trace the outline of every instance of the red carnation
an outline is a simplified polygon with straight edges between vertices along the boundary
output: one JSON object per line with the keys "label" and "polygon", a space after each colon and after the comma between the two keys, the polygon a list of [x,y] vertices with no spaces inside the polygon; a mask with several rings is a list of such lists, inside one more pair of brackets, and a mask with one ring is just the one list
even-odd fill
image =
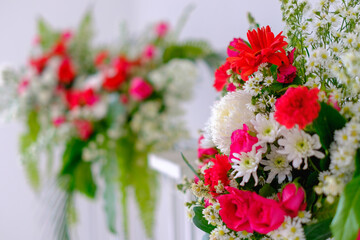
{"label": "red carnation", "polygon": [[310,90],[306,87],[298,87],[296,88],[289,88],[284,95],[277,100],[275,105],[276,107],[275,115],[275,119],[281,124],[285,126],[289,129],[293,127],[297,124],[301,128],[299,129],[304,129],[308,124],[313,122],[318,116],[320,109],[320,105],[318,102],[318,97],[319,89],[315,88]]}
{"label": "red carnation", "polygon": [[226,59],[231,63],[231,68],[234,68],[241,76],[244,81],[248,81],[248,76],[252,74],[258,70],[258,66],[263,63],[270,63],[279,66],[281,66],[283,63],[288,64],[288,59],[285,52],[284,47],[288,46],[284,40],[285,36],[281,36],[282,32],[281,32],[275,37],[273,32],[271,32],[271,29],[268,25],[265,29],[265,27],[256,29],[257,30],[248,31],[247,35],[250,45],[249,47],[245,42],[239,41],[234,44],[234,49],[239,52],[238,56],[234,57],[230,57]]}
{"label": "red carnation", "polygon": [[215,81],[213,85],[217,91],[221,91],[224,87],[226,85],[227,81],[230,76],[227,72],[230,68],[230,63],[228,62],[226,62],[218,68],[215,73]]}
{"label": "red carnation", "polygon": [[231,183],[227,175],[228,171],[232,168],[228,160],[228,156],[224,155],[216,155],[215,158],[210,160],[215,164],[212,167],[206,170],[204,175],[205,179],[205,185],[208,185],[210,189],[210,193],[214,196],[215,196],[219,195],[216,193],[215,185],[216,187],[219,183],[220,180],[222,184],[222,185],[227,186]]}
{"label": "red carnation", "polygon": [[75,77],[76,74],[75,73],[74,67],[70,59],[68,58],[64,58],[60,64],[59,68],[58,69],[58,78],[61,83],[68,84],[72,82]]}

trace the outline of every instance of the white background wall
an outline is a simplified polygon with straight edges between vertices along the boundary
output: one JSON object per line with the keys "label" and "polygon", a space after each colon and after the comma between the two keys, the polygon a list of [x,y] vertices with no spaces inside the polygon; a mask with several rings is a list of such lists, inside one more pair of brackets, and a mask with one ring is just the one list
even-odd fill
{"label": "white background wall", "polygon": [[[32,40],[36,32],[36,19],[41,15],[55,27],[68,28],[76,25],[88,7],[93,7],[97,37],[97,42],[115,42],[119,34],[120,22],[126,20],[132,32],[138,32],[145,27],[148,23],[160,20],[168,20],[173,27],[187,4],[193,3],[196,7],[187,23],[181,36],[183,38],[206,38],[216,49],[224,51],[229,41],[234,37],[245,36],[248,26],[246,15],[247,11],[251,11],[261,25],[270,25],[275,33],[281,31],[282,25],[278,0],[180,0],[101,0],[96,1],[86,0],[0,0],[0,63],[11,63],[15,65],[25,64],[30,49]],[[17,123],[0,124],[0,240],[38,240],[41,227],[37,197],[30,188],[24,175],[17,151],[18,141],[18,136],[21,131],[21,125]],[[195,137],[197,129],[201,128],[209,115],[209,107],[217,96],[212,87],[213,76],[207,73],[202,73],[203,79],[197,83],[195,90],[195,96],[192,102],[187,105],[188,113],[186,117],[192,133]],[[103,228],[100,208],[96,213],[89,213],[86,209],[94,209],[83,200],[80,204],[84,213],[82,217],[86,219],[97,217],[96,221],[91,223],[93,228]],[[103,229],[98,231],[99,235],[82,237],[81,240],[103,240]],[[79,231],[86,232],[91,225],[87,224],[81,226]]]}

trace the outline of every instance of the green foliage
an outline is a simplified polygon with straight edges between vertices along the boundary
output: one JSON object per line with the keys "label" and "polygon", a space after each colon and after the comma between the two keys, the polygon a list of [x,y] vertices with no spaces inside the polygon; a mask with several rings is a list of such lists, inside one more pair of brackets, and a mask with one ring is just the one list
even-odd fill
{"label": "green foliage", "polygon": [[212,230],[216,229],[215,228],[215,226],[211,225],[209,225],[207,220],[204,217],[202,212],[204,208],[205,207],[199,206],[195,206],[193,209],[193,210],[195,214],[193,218],[193,222],[196,227],[197,227],[201,230],[205,232],[210,234]]}
{"label": "green foliage", "polygon": [[105,187],[103,196],[104,200],[104,206],[108,228],[112,233],[116,233],[116,195],[115,195],[117,171],[116,166],[116,157],[114,153],[115,152],[110,151],[106,160],[106,161],[102,167],[101,172],[101,174],[105,181]]}
{"label": "green foliage", "polygon": [[91,165],[90,163],[81,161],[76,167],[74,171],[74,188],[85,195],[90,198],[95,198],[97,186],[96,185],[93,178],[91,169]]}
{"label": "green foliage", "polygon": [[96,193],[96,185],[93,179],[91,168],[91,164],[86,162],[82,161],[82,152],[84,148],[88,143],[77,138],[72,138],[67,144],[63,156],[63,164],[60,173],[59,177],[68,176],[70,179],[70,186],[69,190],[72,191],[77,190],[90,198],[94,198]]}
{"label": "green foliage", "polygon": [[259,194],[264,197],[268,197],[277,192],[277,190],[273,188],[270,184],[266,184],[260,189]]}
{"label": "green foliage", "polygon": [[359,205],[360,199],[360,177],[358,176],[350,181],[346,186],[344,191],[340,198],[338,205],[337,211],[333,220],[331,224],[331,229],[335,240],[353,240],[357,238],[358,232],[360,228],[360,209]]}
{"label": "green foliage", "polygon": [[211,48],[206,41],[189,41],[181,44],[173,44],[165,48],[163,55],[163,59],[164,63],[166,63],[175,58],[186,59],[195,60],[200,58],[204,58],[209,55],[214,53],[213,52]]}
{"label": "green foliage", "polygon": [[355,157],[355,163],[356,169],[355,167],[354,177],[356,177],[360,176],[360,149],[357,149]]}
{"label": "green foliage", "polygon": [[249,29],[251,30],[257,28],[261,27],[260,26],[256,21],[255,19],[249,11],[247,14],[247,16],[249,24]]}
{"label": "green foliage", "polygon": [[40,177],[38,163],[38,159],[33,156],[29,153],[29,149],[37,140],[38,136],[40,132],[40,126],[38,120],[38,116],[37,112],[33,111],[28,114],[26,124],[27,128],[27,132],[23,134],[20,138],[20,152],[24,159],[23,164],[30,183],[33,188],[37,190],[40,185]]}
{"label": "green foliage", "polygon": [[344,127],[346,123],[346,119],[335,109],[331,106],[323,102],[320,103],[321,109],[319,115],[313,122],[313,126],[317,134],[319,135],[321,144],[324,149],[329,149],[331,142],[333,142],[334,134],[335,131]]}
{"label": "green foliage", "polygon": [[317,223],[305,226],[304,228],[306,239],[317,240],[325,240],[331,238],[330,224],[332,220],[331,218],[319,222]]}
{"label": "green foliage", "polygon": [[40,44],[44,51],[46,51],[50,49],[56,42],[60,37],[60,33],[56,31],[54,31],[51,27],[44,19],[40,18],[37,25],[39,38],[40,38]]}
{"label": "green foliage", "polygon": [[92,17],[91,12],[87,12],[84,16],[79,26],[71,44],[69,52],[71,52],[72,56],[76,61],[79,65],[77,69],[79,75],[83,74],[87,75],[90,74],[95,73],[96,70],[93,63],[94,56],[93,56],[91,48],[91,41],[93,37],[93,28]]}
{"label": "green foliage", "polygon": [[148,151],[138,151],[135,147],[136,137],[130,133],[128,136],[120,140],[117,145],[116,152],[118,161],[119,179],[119,183],[120,187],[124,227],[126,237],[128,234],[128,228],[127,224],[128,220],[127,204],[128,192],[129,187],[133,187],[135,192],[135,197],[140,211],[140,215],[144,225],[144,227],[148,237],[152,237],[153,233],[154,214],[156,202],[156,177],[154,172],[148,168],[147,159]]}

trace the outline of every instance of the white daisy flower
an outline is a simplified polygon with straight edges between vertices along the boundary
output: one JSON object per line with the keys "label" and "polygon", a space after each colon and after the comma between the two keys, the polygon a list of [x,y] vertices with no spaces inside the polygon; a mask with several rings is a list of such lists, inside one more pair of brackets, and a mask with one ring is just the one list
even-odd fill
{"label": "white daisy flower", "polygon": [[239,90],[241,91],[230,92],[214,105],[212,109],[212,115],[210,119],[210,127],[213,143],[225,154],[230,154],[231,136],[234,131],[242,128],[244,123],[248,126],[250,130],[254,130],[250,122],[250,120],[254,117],[254,113],[247,108],[247,104],[251,104],[251,96],[243,91]]}
{"label": "white daisy flower", "polygon": [[258,182],[257,170],[262,157],[262,152],[260,151],[256,152],[255,148],[252,152],[244,153],[244,152],[240,154],[236,153],[232,154],[235,156],[231,160],[233,163],[232,167],[234,170],[231,174],[236,178],[242,177],[243,178],[241,183],[239,184],[242,186],[249,181],[250,177],[253,176],[253,177],[257,186]]}
{"label": "white daisy flower", "polygon": [[311,213],[308,211],[300,211],[299,210],[298,215],[299,216],[295,217],[294,221],[295,220],[301,223],[301,224],[305,224],[310,222],[311,220]]}
{"label": "white daisy flower", "polygon": [[259,140],[259,144],[266,143],[273,143],[275,140],[279,135],[280,130],[280,126],[278,122],[274,119],[274,115],[272,112],[268,118],[265,115],[261,114],[257,114],[255,118],[256,119],[250,120],[253,125],[257,133],[257,137]]}
{"label": "white daisy flower", "polygon": [[292,180],[292,176],[291,171],[292,167],[290,165],[286,155],[280,154],[276,151],[279,150],[273,145],[271,145],[271,152],[265,156],[269,160],[263,160],[259,163],[265,165],[264,170],[265,171],[270,171],[268,177],[269,178],[265,181],[270,184],[277,175],[278,181],[280,185],[286,178],[286,176],[290,182]]}
{"label": "white daisy flower", "polygon": [[295,128],[288,130],[283,128],[282,135],[284,138],[278,140],[279,145],[283,147],[283,149],[279,149],[277,152],[281,154],[286,154],[289,161],[292,161],[293,167],[299,169],[304,159],[304,169],[307,169],[308,165],[307,161],[308,157],[314,156],[321,159],[325,156],[322,152],[318,151],[321,147],[319,136],[315,134],[312,136],[299,129]]}

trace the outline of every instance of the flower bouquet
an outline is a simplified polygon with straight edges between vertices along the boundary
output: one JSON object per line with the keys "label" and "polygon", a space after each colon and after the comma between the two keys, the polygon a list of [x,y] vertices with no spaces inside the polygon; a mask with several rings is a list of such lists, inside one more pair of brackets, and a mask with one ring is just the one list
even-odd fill
{"label": "flower bouquet", "polygon": [[[21,136],[21,149],[22,161],[26,168],[32,185],[39,189],[42,176],[46,182],[56,177],[55,186],[61,188],[63,196],[58,199],[63,204],[56,204],[55,210],[62,214],[55,214],[55,222],[62,225],[55,228],[58,239],[70,239],[67,223],[73,212],[75,193],[81,193],[90,198],[96,198],[98,185],[105,186],[103,193],[108,229],[116,233],[116,189],[120,193],[126,234],[128,188],[133,187],[147,235],[151,236],[155,208],[156,190],[154,173],[147,167],[147,156],[149,152],[170,149],[179,138],[186,136],[186,129],[180,117],[183,111],[180,102],[190,98],[192,86],[197,77],[196,59],[206,59],[209,63],[216,61],[217,57],[205,41],[191,41],[179,43],[176,38],[176,31],[170,31],[168,23],[163,22],[153,25],[145,35],[139,39],[123,39],[121,48],[109,47],[94,48],[91,44],[92,35],[91,14],[86,14],[77,31],[55,31],[41,19],[39,23],[39,35],[35,43],[28,66],[20,73],[6,68],[3,73],[2,102],[4,108],[17,116],[26,123],[26,133]],[[57,162],[56,153],[61,150],[61,159]],[[47,166],[44,170],[41,162],[43,158]]]}
{"label": "flower bouquet", "polygon": [[360,54],[359,35],[360,31],[359,14],[359,1],[321,1],[312,9],[307,1],[284,1],[280,3],[287,31],[274,34],[269,26],[249,30],[246,38],[235,38],[228,47],[226,62],[216,71],[214,87],[225,94],[212,108],[212,114],[199,141],[198,153],[199,167],[193,180],[187,179],[178,187],[184,191],[189,190],[195,195],[196,201],[186,203],[189,215],[197,227],[209,234],[210,239],[269,239],[356,240],[360,227],[360,145],[359,84]]}

